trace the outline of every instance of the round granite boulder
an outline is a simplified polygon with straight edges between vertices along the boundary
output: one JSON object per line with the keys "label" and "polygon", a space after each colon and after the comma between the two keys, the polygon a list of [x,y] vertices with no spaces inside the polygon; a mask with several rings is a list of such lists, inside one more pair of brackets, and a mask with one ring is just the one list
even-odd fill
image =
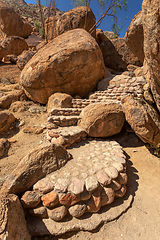
{"label": "round granite boulder", "polygon": [[82,97],[82,98],[87,97],[90,92],[96,90],[97,82],[106,77],[106,71],[103,59],[102,54],[98,45],[95,40],[88,32],[83,29],[74,29],[63,34],[55,38],[39,50],[26,65],[21,74],[20,83],[23,87],[27,96],[34,101],[41,102],[39,103],[46,104],[48,99],[53,93],[58,92],[65,93],[69,94],[73,96],[78,95]]}
{"label": "round granite boulder", "polygon": [[80,115],[81,119],[78,124],[81,127],[86,131],[89,136],[94,137],[108,137],[119,133],[121,130],[123,126],[125,118],[124,119],[124,114],[122,110],[122,108],[119,102],[113,101],[115,102],[101,103],[97,103],[91,104],[84,108]]}

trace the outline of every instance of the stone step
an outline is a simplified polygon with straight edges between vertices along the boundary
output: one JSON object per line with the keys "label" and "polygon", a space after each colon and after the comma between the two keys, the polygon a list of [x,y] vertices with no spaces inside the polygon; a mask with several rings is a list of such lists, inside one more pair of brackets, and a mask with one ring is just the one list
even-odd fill
{"label": "stone step", "polygon": [[79,116],[82,110],[81,108],[53,108],[50,113],[50,116],[54,116],[52,115],[57,116]]}
{"label": "stone step", "polygon": [[74,144],[83,140],[86,139],[87,135],[87,134],[81,127],[77,126],[72,126],[68,127],[60,127],[57,129],[48,130],[47,133],[47,140],[48,140],[54,144],[57,143],[61,144],[67,148]]}
{"label": "stone step", "polygon": [[49,116],[47,120],[49,124],[50,123],[51,123],[60,127],[75,126],[80,118],[79,116]]}

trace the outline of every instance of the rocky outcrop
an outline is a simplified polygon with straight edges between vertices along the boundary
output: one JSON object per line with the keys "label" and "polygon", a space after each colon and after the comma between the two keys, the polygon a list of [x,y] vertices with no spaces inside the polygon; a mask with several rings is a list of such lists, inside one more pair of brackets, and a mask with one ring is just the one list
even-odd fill
{"label": "rocky outcrop", "polygon": [[7,196],[0,196],[0,239],[10,240],[14,239],[19,240],[31,240],[31,237],[27,228],[27,226],[23,209],[18,197],[18,196],[11,194]]}
{"label": "rocky outcrop", "polygon": [[64,165],[70,157],[70,156],[65,148],[61,146],[53,145],[49,143],[45,143],[40,145],[39,145],[29,152],[27,156],[25,156],[4,183],[1,189],[1,193],[11,193],[18,194],[23,192],[31,188],[33,184],[37,182],[37,181],[51,172],[52,172],[58,169]]}
{"label": "rocky outcrop", "polygon": [[13,114],[6,111],[1,111],[0,114],[0,134],[8,130],[12,124],[15,120],[15,118]]}
{"label": "rocky outcrop", "polygon": [[134,54],[134,55],[138,57],[138,58],[143,64],[144,58],[144,52],[143,48],[144,38],[143,31],[142,14],[142,10],[135,15],[130,24],[125,35],[124,39],[127,45]]}
{"label": "rocky outcrop", "polygon": [[23,21],[23,19],[8,5],[1,1],[0,4],[0,26],[1,24],[0,33],[0,40],[5,39],[5,37],[10,36],[19,36],[25,38],[26,38],[31,34],[32,30],[32,26],[29,24]]}
{"label": "rocky outcrop", "polygon": [[73,96],[78,95],[82,97],[87,97],[89,93],[95,90],[98,82],[102,79],[106,77],[106,71],[103,60],[102,54],[96,41],[92,38],[90,34],[83,29],[74,29],[63,34],[54,39],[38,51],[27,64],[23,70],[20,79],[20,83],[23,87],[27,96],[34,101],[36,101],[45,104],[47,103],[48,99],[52,94],[56,92],[60,92],[69,94]]}
{"label": "rocky outcrop", "polygon": [[86,131],[89,136],[94,137],[108,137],[117,134],[121,131],[122,128],[124,123],[124,116],[121,105],[117,102],[109,102],[107,103],[99,103],[91,104],[83,109],[80,115],[81,119],[78,124],[81,127]]}
{"label": "rocky outcrop", "polygon": [[53,108],[71,108],[72,106],[72,98],[69,94],[61,93],[56,93],[52,95],[49,98],[47,108],[47,112],[50,113]]}
{"label": "rocky outcrop", "polygon": [[131,95],[129,96],[128,96],[122,100],[123,108],[124,114],[125,112],[125,117],[127,121],[131,126],[134,131],[137,135],[143,142],[151,144],[156,145],[160,142],[160,118],[158,114],[154,108],[143,100],[144,99],[134,99]]}
{"label": "rocky outcrop", "polygon": [[17,62],[16,63],[19,69],[22,70],[23,70],[23,69],[29,60],[34,56],[35,52],[36,51],[28,50],[29,51],[26,50],[22,52],[23,53],[19,55],[18,58]]}
{"label": "rocky outcrop", "polygon": [[113,69],[117,71],[122,71],[126,70],[127,66],[127,65],[131,64],[139,66],[143,65],[142,64],[139,60],[131,51],[127,46],[124,40],[125,39],[119,38],[115,39],[108,40],[110,39],[108,39],[100,44],[100,48],[102,52],[104,60],[106,67]]}
{"label": "rocky outcrop", "polygon": [[150,1],[148,0],[144,0],[142,6],[142,19],[143,23],[144,39],[144,46],[145,64],[145,68],[148,72],[146,76],[148,82],[149,82],[154,99],[159,110],[160,112],[160,48],[159,50],[160,42],[160,7],[159,0]]}
{"label": "rocky outcrop", "polygon": [[[50,17],[50,18],[46,20],[46,24],[45,31],[47,32],[47,36],[48,40],[50,40],[67,31],[70,30],[78,28],[83,28],[87,31],[89,32],[89,31],[93,26],[96,22],[95,16],[90,8],[85,6],[80,6],[66,12],[60,16],[58,17]],[[92,35],[95,39],[96,33],[96,29],[95,27],[92,33]]]}

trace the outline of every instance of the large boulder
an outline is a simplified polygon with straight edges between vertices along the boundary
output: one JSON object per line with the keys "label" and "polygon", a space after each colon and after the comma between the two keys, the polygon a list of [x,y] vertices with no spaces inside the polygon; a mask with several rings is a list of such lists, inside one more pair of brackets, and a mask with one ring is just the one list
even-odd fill
{"label": "large boulder", "polygon": [[89,136],[94,137],[108,137],[119,133],[121,130],[123,126],[125,118],[124,119],[124,114],[121,107],[120,103],[116,102],[110,102],[106,103],[97,103],[91,104],[84,108],[81,113],[80,115],[81,119],[78,124],[81,127],[86,131]]}
{"label": "large boulder", "polygon": [[113,69],[117,71],[123,71],[127,69],[127,65],[131,64],[139,66],[143,65],[142,64],[138,58],[133,54],[126,44],[123,38],[118,38],[110,40],[108,39],[100,44],[100,48],[102,52],[104,60],[106,67]]}
{"label": "large boulder", "polygon": [[29,189],[39,180],[44,177],[48,174],[58,169],[64,165],[68,160],[70,156],[67,151],[63,146],[59,145],[53,145],[49,143],[42,143],[44,144],[39,145],[33,149],[24,157],[13,171],[8,177],[4,183],[0,191],[2,193],[7,193],[5,194],[11,193],[18,194],[28,190]]}
{"label": "large boulder", "polygon": [[11,240],[15,239],[18,240],[31,240],[31,237],[28,230],[27,226],[23,209],[18,197],[18,196],[11,194],[7,196],[0,196],[0,239]]}
{"label": "large boulder", "polygon": [[25,38],[26,38],[31,34],[32,30],[32,26],[24,21],[10,6],[6,4],[2,1],[0,1],[0,36],[0,40],[5,39],[5,37],[10,36],[19,36]]}
{"label": "large boulder", "polygon": [[122,102],[123,106],[123,110],[125,114],[125,118],[137,135],[143,142],[151,144],[156,145],[160,142],[160,118],[158,114],[154,108],[142,99],[135,99],[130,95],[123,99]]}
{"label": "large boulder", "polygon": [[144,48],[145,62],[148,72],[147,76],[147,80],[150,84],[151,90],[158,109],[159,109],[160,112],[160,46],[160,5],[159,0],[149,1],[151,0],[144,0],[142,6],[142,19],[143,23],[144,39]]}
{"label": "large boulder", "polygon": [[143,48],[144,38],[143,31],[142,14],[142,10],[135,15],[130,24],[125,35],[124,39],[127,45],[134,54],[134,55],[138,57],[138,58],[143,64],[144,58],[144,52]]}
{"label": "large boulder", "polygon": [[[96,19],[92,11],[89,7],[84,6],[80,6],[66,12],[60,16],[58,17],[50,17],[50,18],[46,20],[46,25],[45,30],[47,33],[47,39],[50,40],[67,31],[70,30],[78,28],[83,28],[87,31],[89,32],[89,30],[93,27],[96,22]],[[96,28],[95,27],[91,35],[95,38],[96,36]]]}
{"label": "large boulder", "polygon": [[21,54],[24,50],[28,50],[28,45],[25,40],[26,39],[16,36],[11,36],[6,38],[4,38],[6,39],[1,42],[1,45],[3,49],[3,57],[7,57],[7,55],[15,55],[17,56]]}
{"label": "large boulder", "polygon": [[27,96],[34,101],[36,101],[45,104],[47,103],[48,99],[52,94],[56,92],[60,92],[69,94],[73,96],[78,95],[82,97],[82,98],[87,97],[89,93],[95,90],[98,82],[102,79],[106,77],[106,71],[105,66],[103,61],[103,57],[99,47],[94,38],[87,32],[83,29],[74,29],[63,34],[57,37],[40,49],[32,58],[26,65],[22,71],[20,79],[20,83],[23,87]]}

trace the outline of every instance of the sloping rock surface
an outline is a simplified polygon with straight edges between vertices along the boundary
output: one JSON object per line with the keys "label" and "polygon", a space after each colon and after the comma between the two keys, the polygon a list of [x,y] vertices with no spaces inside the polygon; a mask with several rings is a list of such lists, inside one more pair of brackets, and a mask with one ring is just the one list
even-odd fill
{"label": "sloping rock surface", "polygon": [[143,27],[142,18],[142,10],[135,15],[130,24],[125,35],[124,39],[127,45],[133,53],[137,56],[139,60],[143,63],[144,59],[143,43],[144,43]]}
{"label": "sloping rock surface", "polygon": [[100,48],[103,54],[103,56],[106,67],[113,69],[117,71],[123,71],[127,69],[127,65],[131,64],[139,66],[143,65],[142,64],[139,60],[131,51],[126,44],[123,38],[119,38],[115,39],[108,40],[110,39],[108,39],[100,44]]}
{"label": "sloping rock surface", "polygon": [[49,143],[45,143],[36,147],[24,157],[15,169],[7,179],[4,183],[1,189],[1,193],[11,193],[18,194],[23,192],[27,190],[32,187],[33,184],[37,182],[37,181],[51,172],[56,170],[65,164],[66,162],[69,158],[70,157],[67,151],[64,147],[60,146],[53,145]]}
{"label": "sloping rock surface", "polygon": [[159,0],[149,1],[151,0],[144,0],[142,6],[142,16],[144,35],[144,45],[145,65],[148,70],[148,73],[146,77],[148,82],[149,82],[154,99],[159,110],[160,112],[160,46],[160,4]]}

